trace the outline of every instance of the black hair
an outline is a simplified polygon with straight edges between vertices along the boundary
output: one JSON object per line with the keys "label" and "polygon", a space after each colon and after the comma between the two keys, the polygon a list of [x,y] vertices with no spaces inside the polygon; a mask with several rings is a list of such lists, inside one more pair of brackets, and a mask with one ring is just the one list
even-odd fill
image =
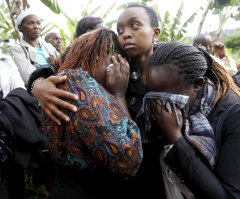
{"label": "black hair", "polygon": [[240,98],[240,90],[235,83],[230,73],[221,65],[217,62],[204,50],[200,48],[197,48],[191,45],[186,44],[179,42],[170,42],[166,43],[160,43],[158,48],[154,52],[149,59],[147,65],[148,69],[151,68],[161,68],[166,67],[164,68],[174,67],[174,69],[182,78],[192,84],[196,78],[205,76],[214,82],[217,88],[217,92],[214,104],[223,98],[228,94],[230,89],[233,90]]}
{"label": "black hair", "polygon": [[157,15],[155,11],[151,8],[143,5],[137,4],[134,4],[130,5],[125,9],[135,7],[139,7],[144,9],[148,15],[150,20],[150,23],[153,28],[158,27],[159,27],[159,24]]}
{"label": "black hair", "polygon": [[183,78],[185,80],[192,82],[197,78],[203,76],[206,72],[208,68],[206,59],[205,58],[202,52],[197,49],[196,47],[179,42],[170,42],[168,43],[163,43],[159,44],[159,46],[154,52],[149,59],[147,65],[148,68],[158,68],[163,67],[174,66],[176,70]]}

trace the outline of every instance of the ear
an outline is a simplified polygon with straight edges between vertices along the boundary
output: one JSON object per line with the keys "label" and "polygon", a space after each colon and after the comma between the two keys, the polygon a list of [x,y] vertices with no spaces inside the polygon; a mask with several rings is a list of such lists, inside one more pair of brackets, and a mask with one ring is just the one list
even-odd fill
{"label": "ear", "polygon": [[22,26],[20,25],[19,24],[18,28],[21,33],[22,31]]}
{"label": "ear", "polygon": [[153,36],[155,40],[159,35],[160,33],[160,28],[154,28],[154,35]]}
{"label": "ear", "polygon": [[203,85],[204,81],[203,77],[201,77],[197,78],[194,82],[194,86],[197,92],[200,90]]}

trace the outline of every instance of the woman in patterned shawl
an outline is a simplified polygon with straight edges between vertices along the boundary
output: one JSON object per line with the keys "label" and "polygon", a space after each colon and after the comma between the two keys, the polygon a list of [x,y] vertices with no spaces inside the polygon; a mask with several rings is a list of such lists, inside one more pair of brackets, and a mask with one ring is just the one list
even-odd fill
{"label": "woman in patterned shawl", "polygon": [[46,136],[46,141],[53,160],[56,164],[56,178],[53,190],[53,198],[99,198],[102,194],[111,196],[110,192],[105,193],[104,188],[108,188],[110,191],[117,190],[116,184],[112,180],[116,177],[120,182],[122,178],[131,177],[135,175],[142,160],[142,149],[139,131],[134,121],[131,119],[126,106],[125,96],[115,96],[107,91],[108,84],[112,84],[112,77],[118,78],[118,75],[124,75],[121,81],[117,81],[117,86],[121,85],[121,89],[127,89],[129,74],[129,66],[120,49],[117,40],[117,35],[109,29],[103,28],[83,35],[75,40],[71,45],[65,57],[64,62],[60,62],[59,71],[58,75],[67,77],[66,81],[57,85],[58,88],[71,92],[79,96],[79,100],[73,103],[77,108],[76,112],[63,110],[69,117],[69,122],[62,121],[60,126],[55,123],[43,112],[42,130]]}

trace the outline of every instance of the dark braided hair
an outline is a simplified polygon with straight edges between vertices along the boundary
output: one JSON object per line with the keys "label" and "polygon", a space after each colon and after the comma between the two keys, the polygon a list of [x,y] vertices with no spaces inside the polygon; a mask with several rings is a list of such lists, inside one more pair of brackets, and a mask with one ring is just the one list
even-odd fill
{"label": "dark braided hair", "polygon": [[149,59],[147,65],[148,69],[151,68],[158,68],[163,67],[168,68],[173,67],[174,71],[178,73],[184,80],[190,82],[188,83],[193,83],[197,78],[202,77],[207,77],[213,81],[217,87],[217,93],[214,105],[220,100],[227,95],[231,88],[240,98],[240,89],[236,85],[232,77],[229,72],[224,69],[224,67],[219,64],[204,50],[200,48],[196,48],[196,47],[179,42],[169,42],[167,43],[163,43],[159,44],[159,46],[154,52]]}
{"label": "dark braided hair", "polygon": [[143,5],[137,4],[131,4],[133,5],[129,5],[126,9],[128,8],[139,7],[144,9],[148,15],[150,20],[150,23],[153,28],[155,27],[159,27],[159,24],[157,15],[155,11],[151,8]]}
{"label": "dark braided hair", "polygon": [[74,40],[74,41],[67,49],[63,54],[64,57],[60,57],[59,63],[59,71],[66,69],[77,68],[81,68],[86,71],[95,79],[99,66],[100,68],[108,55],[110,57],[115,54],[120,54],[124,57],[126,57],[119,45],[117,39],[117,35],[111,30],[107,28],[103,28],[87,33]]}

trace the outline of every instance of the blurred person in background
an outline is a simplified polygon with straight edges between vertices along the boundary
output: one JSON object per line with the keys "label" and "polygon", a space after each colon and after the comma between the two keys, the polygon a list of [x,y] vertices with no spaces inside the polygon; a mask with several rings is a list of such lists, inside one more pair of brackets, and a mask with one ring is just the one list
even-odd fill
{"label": "blurred person in background", "polygon": [[218,43],[213,43],[212,38],[210,35],[206,34],[199,34],[195,36],[193,42],[193,46],[197,47],[201,47],[205,50],[210,54],[212,55],[212,59],[213,57],[219,64],[223,65],[225,69],[231,73],[231,75],[235,75],[238,71],[237,67],[233,59],[227,55],[225,49],[225,45],[222,43],[216,42]]}
{"label": "blurred person in background", "polygon": [[58,33],[54,32],[49,32],[51,33],[47,33],[45,37],[45,41],[52,44],[58,52],[60,55],[62,51],[62,39],[60,35]]}
{"label": "blurred person in background", "polygon": [[16,21],[16,30],[22,33],[23,37],[20,39],[20,43],[16,44],[11,47],[9,52],[18,68],[21,76],[26,86],[30,75],[34,70],[35,71],[37,67],[51,63],[52,64],[54,63],[53,59],[56,59],[59,53],[56,50],[52,45],[46,42],[40,37],[41,29],[41,23],[39,17],[31,11],[28,10],[21,13],[18,17]]}

